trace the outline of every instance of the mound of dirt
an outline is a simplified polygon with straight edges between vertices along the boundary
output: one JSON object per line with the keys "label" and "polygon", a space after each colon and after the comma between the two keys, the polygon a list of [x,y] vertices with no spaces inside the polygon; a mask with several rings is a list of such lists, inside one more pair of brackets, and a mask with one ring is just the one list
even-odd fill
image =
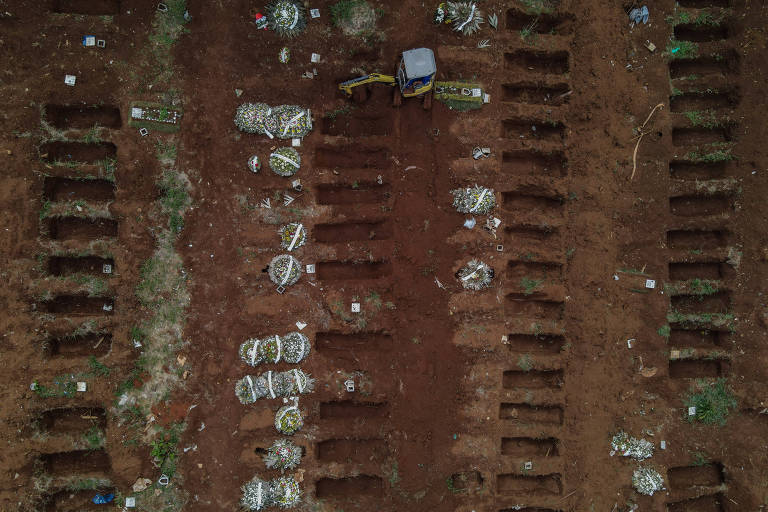
{"label": "mound of dirt", "polygon": [[372,32],[375,28],[376,18],[376,12],[367,2],[359,1],[350,6],[347,13],[338,20],[338,25],[346,36],[357,36]]}

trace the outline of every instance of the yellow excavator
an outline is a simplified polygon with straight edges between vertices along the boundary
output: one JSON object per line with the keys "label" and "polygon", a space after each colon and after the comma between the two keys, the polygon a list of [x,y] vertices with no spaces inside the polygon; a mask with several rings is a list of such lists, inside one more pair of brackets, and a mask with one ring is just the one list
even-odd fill
{"label": "yellow excavator", "polygon": [[403,52],[395,76],[374,73],[349,80],[339,84],[339,89],[359,101],[365,98],[365,88],[357,88],[360,86],[372,83],[381,83],[392,86],[398,85],[399,90],[395,90],[394,105],[399,106],[404,98],[423,96],[423,104],[425,109],[430,109],[436,72],[436,64],[433,51],[427,48],[417,48]]}

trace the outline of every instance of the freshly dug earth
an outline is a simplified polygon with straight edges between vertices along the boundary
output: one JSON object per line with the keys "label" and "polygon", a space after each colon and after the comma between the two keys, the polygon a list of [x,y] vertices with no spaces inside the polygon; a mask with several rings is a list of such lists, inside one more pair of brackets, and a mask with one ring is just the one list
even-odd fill
{"label": "freshly dug earth", "polygon": [[[485,13],[499,13],[499,31],[485,25],[475,37],[463,38],[446,26],[434,26],[420,1],[381,6],[377,32],[362,43],[331,27],[329,2],[301,37],[286,42],[253,26],[246,3],[190,5],[191,23],[175,49],[178,87],[185,92],[179,164],[192,178],[193,204],[178,241],[192,299],[184,329],[188,378],[153,412],[158,422],[187,421],[175,482],[190,494],[185,511],[237,510],[241,485],[255,475],[272,480],[260,457],[278,436],[272,424],[280,399],[241,405],[233,390],[242,375],[291,369],[284,363],[252,370],[237,355],[245,339],[292,332],[301,321],[313,351],[299,366],[316,379],[315,393],[300,395],[305,427],[292,439],[306,449],[299,474],[307,510],[627,510],[632,502],[644,510],[759,510],[767,504],[766,358],[760,348],[768,325],[762,293],[766,275],[766,154],[761,113],[766,37],[758,3],[733,1],[723,26],[705,33],[670,24],[686,9],[694,19],[709,2],[654,3],[649,24],[630,28],[624,8],[608,1],[562,2],[553,13],[535,17],[517,2],[481,4]],[[115,387],[129,375],[135,354],[128,329],[144,315],[135,296],[140,264],[153,250],[147,215],[159,169],[152,143],[125,126],[130,101],[155,98],[130,75],[140,56],[154,7],[147,2],[117,2],[119,13],[110,25],[91,17],[33,16],[29,5],[2,7],[16,15],[0,21],[13,34],[0,45],[11,75],[0,84],[12,102],[3,121],[0,185],[3,219],[3,348],[6,366],[1,434],[8,444],[0,484],[0,508],[24,509],[34,496],[33,477],[73,471],[108,479],[124,496],[138,477],[160,478],[146,448],[137,448],[112,412]],[[115,262],[108,295],[115,307],[107,321],[109,347],[70,343],[71,322],[39,313],[52,304],[79,305],[66,297],[83,295],[45,277],[59,268],[91,269],[96,261],[40,263],[55,251],[40,213],[52,190],[77,194],[94,203],[111,197],[103,184],[84,191],[62,180],[54,190],[46,163],[70,156],[69,145],[45,161],[38,105],[71,105],[80,101],[120,106],[124,122],[108,121],[118,167],[112,210],[118,224],[115,239],[97,257]],[[352,103],[335,86],[360,70],[392,73],[400,51],[423,46],[435,49],[439,78],[482,82],[492,101],[480,110],[460,114],[437,102],[426,112],[417,98],[393,109],[391,88],[373,85],[365,103]],[[302,192],[271,172],[250,173],[246,161],[255,153],[265,162],[278,141],[238,132],[232,121],[236,107],[245,101],[311,107],[316,128],[300,145]],[[687,422],[684,398],[697,379],[726,378],[739,403],[723,426]],[[310,238],[294,255],[317,269],[279,295],[264,269],[280,250],[278,229],[289,222],[302,222]],[[610,439],[618,429],[656,444],[655,456],[644,463],[662,473],[667,490],[648,498],[631,490],[634,461],[610,453]],[[453,211],[450,191],[478,184],[495,189],[500,224],[494,236],[482,227],[462,228],[466,216]],[[109,376],[89,378],[91,396],[42,400],[28,390],[29,382],[89,369],[89,354],[113,368]],[[488,263],[496,274],[489,290],[464,291],[454,274],[473,257]],[[73,50],[81,33],[111,33],[107,56],[89,57]],[[87,58],[127,63],[117,69],[80,77],[74,90],[61,84],[67,69],[94,69]],[[671,35],[699,43],[699,59],[671,60],[663,54]],[[105,448],[86,456],[76,442],[92,423],[106,426]],[[710,108],[727,130],[694,124]],[[735,160],[696,161],[710,150],[731,151]],[[41,69],[29,63],[63,58],[66,69]],[[490,159],[471,159],[474,146],[492,148]],[[56,107],[55,123],[82,119]],[[683,313],[701,314],[702,327],[680,321]],[[93,249],[88,239],[62,242],[77,250]],[[633,174],[633,155],[640,127],[658,103],[643,129]],[[715,292],[702,297],[699,279],[715,283]],[[280,65],[277,52],[287,44],[291,62]],[[40,41],[40,47],[21,44],[21,33]],[[712,313],[731,314],[719,328]],[[491,39],[490,49],[475,48],[479,39]],[[300,76],[314,66],[319,74],[310,80]],[[705,146],[710,139],[733,146]],[[284,191],[296,199],[283,206]]]}

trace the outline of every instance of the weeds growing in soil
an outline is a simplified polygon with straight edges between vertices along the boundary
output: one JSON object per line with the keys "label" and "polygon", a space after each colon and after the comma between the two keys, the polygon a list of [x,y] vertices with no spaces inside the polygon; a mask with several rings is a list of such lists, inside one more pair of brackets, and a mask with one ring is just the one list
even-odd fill
{"label": "weeds growing in soil", "polygon": [[49,201],[44,201],[41,206],[41,208],[39,214],[39,220],[43,220],[48,217],[50,212],[52,203]]}
{"label": "weeds growing in soil", "polygon": [[[173,235],[177,234],[183,229],[183,214],[191,203],[187,188],[188,184],[185,176],[171,169],[163,171],[162,179],[159,184],[164,196],[160,200],[162,209],[162,213],[168,216],[168,227]],[[174,145],[173,151],[175,155],[176,150]]]}
{"label": "weeds growing in soil", "polygon": [[661,336],[668,339],[669,338],[671,333],[671,329],[669,324],[665,324],[658,329],[657,333]]}
{"label": "weeds growing in soil", "polygon": [[726,423],[729,410],[737,407],[737,400],[729,389],[725,377],[711,383],[699,380],[691,390],[685,400],[686,407],[696,407],[696,414],[692,416],[687,416],[690,422],[696,420],[703,423],[722,426]]}
{"label": "weeds growing in soil", "polygon": [[532,14],[536,15],[547,14],[552,13],[558,2],[550,0],[519,0],[527,14]]}
{"label": "weeds growing in soil", "polygon": [[364,0],[341,0],[330,7],[331,15],[331,19],[334,26],[339,27],[344,22],[350,20],[353,14],[354,8],[362,4]]}
{"label": "weeds growing in soil", "polygon": [[178,453],[178,444],[180,440],[180,435],[186,426],[182,423],[176,423],[167,428],[159,428],[151,445],[151,455],[155,461],[159,465],[160,471],[170,477],[175,473]]}
{"label": "weeds growing in soil", "polygon": [[88,362],[90,368],[93,375],[103,377],[107,377],[110,375],[111,369],[95,357],[91,355]]}
{"label": "weeds growing in soil", "polygon": [[518,360],[517,364],[519,368],[525,372],[527,372],[531,370],[533,366],[533,362],[530,355],[524,353]]}
{"label": "weeds growing in soil", "polygon": [[96,124],[91,128],[90,128],[86,135],[83,137],[83,141],[87,143],[97,143],[101,141],[101,139],[99,135],[100,131],[100,125]]}
{"label": "weeds growing in soil", "polygon": [[712,110],[706,110],[702,111],[689,111],[684,113],[693,126],[698,127],[714,128],[720,126],[721,124],[717,117],[716,113]]}
{"label": "weeds growing in soil", "polygon": [[704,466],[710,463],[709,457],[704,453],[699,451],[691,452],[691,464],[694,466]]}
{"label": "weeds growing in soil", "polygon": [[79,478],[71,481],[65,485],[65,489],[69,491],[96,490],[108,487],[110,484],[109,480],[94,478]]}
{"label": "weeds growing in soil", "polygon": [[[182,385],[184,371],[175,355],[185,344],[182,337],[189,298],[187,290],[187,277],[175,245],[179,233],[183,227],[183,217],[192,203],[189,191],[191,186],[186,174],[177,169],[176,160],[180,148],[176,136],[171,135],[156,144],[156,154],[162,169],[157,185],[162,194],[145,217],[156,239],[155,251],[140,267],[140,280],[135,290],[146,319],[129,329],[130,340],[141,343],[141,352],[129,374],[115,389],[116,407],[122,422],[135,431],[133,436],[123,441],[126,446],[136,446],[143,442],[149,444],[152,457],[157,461],[161,472],[169,476],[175,472],[179,453],[177,445],[185,424],[177,423],[166,429],[156,427],[147,433],[147,415],[155,405],[171,396],[172,390]],[[146,64],[134,78],[140,84],[140,90],[148,90],[151,85],[162,84],[168,86],[175,75],[172,48],[179,36],[188,31],[185,26],[186,0],[165,0],[168,12],[156,12],[149,41],[150,58],[146,59]],[[177,486],[170,485],[165,487],[153,487],[141,497],[141,509],[177,512],[183,509],[186,498],[184,492]],[[179,90],[168,87],[163,100],[177,110],[176,101],[180,94]]]}
{"label": "weeds growing in soil", "polygon": [[94,450],[102,447],[104,443],[104,437],[103,433],[99,428],[94,425],[84,434],[84,439],[89,450]]}
{"label": "weeds growing in soil", "polygon": [[520,36],[522,41],[526,43],[535,44],[536,36],[535,28],[538,22],[538,17],[529,24],[523,27],[520,31]]}
{"label": "weeds growing in soil", "polygon": [[107,157],[103,162],[102,160],[102,164],[104,171],[104,178],[111,182],[115,182],[115,176],[117,160],[116,158]]}
{"label": "weeds growing in soil", "polygon": [[726,149],[714,149],[709,152],[701,152],[697,150],[691,151],[685,155],[685,158],[693,162],[708,162],[712,163],[717,162],[724,162],[734,160],[735,156],[731,152],[731,148]]}
{"label": "weeds growing in soil", "polygon": [[699,295],[711,295],[718,292],[719,289],[716,281],[696,279],[690,281],[688,289],[691,293]]}
{"label": "weeds growing in soil", "polygon": [[40,398],[48,398],[71,397],[76,394],[76,377],[70,374],[68,375],[56,376],[50,386],[46,386],[34,381],[34,393]]}
{"label": "weeds growing in soil", "polygon": [[545,280],[538,280],[532,279],[526,276],[521,279],[520,284],[522,288],[525,295],[531,295]]}
{"label": "weeds growing in soil", "polygon": [[171,142],[166,143],[161,140],[156,140],[156,153],[157,159],[162,162],[171,161],[175,161],[177,156],[177,149],[175,144]]}
{"label": "weeds growing in soil", "polygon": [[673,39],[667,44],[664,54],[664,56],[671,60],[682,59],[689,59],[697,57],[699,48],[697,43],[689,41],[680,41]]}
{"label": "weeds growing in soil", "polygon": [[348,105],[345,105],[331,111],[324,113],[324,117],[333,121],[340,115],[345,115],[352,111],[352,106]]}

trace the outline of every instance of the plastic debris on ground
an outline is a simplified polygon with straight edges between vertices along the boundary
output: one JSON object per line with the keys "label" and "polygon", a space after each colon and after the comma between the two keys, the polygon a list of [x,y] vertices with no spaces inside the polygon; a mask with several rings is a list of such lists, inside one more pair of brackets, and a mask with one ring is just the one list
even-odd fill
{"label": "plastic debris on ground", "polygon": [[110,493],[108,494],[97,494],[92,498],[92,502],[95,504],[107,504],[113,501],[115,496],[114,494]]}
{"label": "plastic debris on ground", "polygon": [[629,13],[630,24],[641,24],[639,23],[647,24],[649,20],[649,12],[648,7],[645,5],[639,8],[633,8]]}

